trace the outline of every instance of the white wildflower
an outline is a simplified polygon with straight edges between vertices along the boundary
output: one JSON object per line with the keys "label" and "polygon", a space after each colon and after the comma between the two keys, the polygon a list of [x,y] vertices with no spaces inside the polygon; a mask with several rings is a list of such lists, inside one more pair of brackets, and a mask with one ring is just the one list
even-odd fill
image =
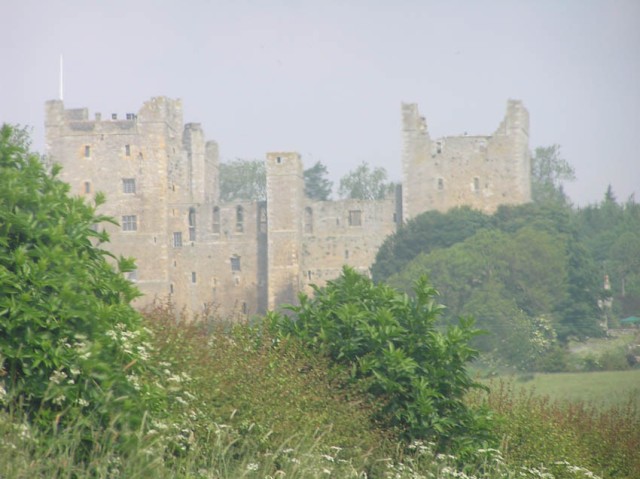
{"label": "white wildflower", "polygon": [[68,377],[64,371],[57,370],[59,371],[55,371],[49,378],[49,381],[55,384],[59,384]]}
{"label": "white wildflower", "polygon": [[247,464],[247,470],[250,471],[256,471],[259,469],[259,465],[256,463],[251,463]]}

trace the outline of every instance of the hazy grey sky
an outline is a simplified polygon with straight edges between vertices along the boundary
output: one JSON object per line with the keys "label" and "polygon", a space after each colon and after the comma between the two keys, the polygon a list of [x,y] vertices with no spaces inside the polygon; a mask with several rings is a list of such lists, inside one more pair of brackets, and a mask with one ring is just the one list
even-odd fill
{"label": "hazy grey sky", "polygon": [[640,201],[640,0],[510,1],[314,1],[236,0],[232,1],[86,0],[0,0],[0,121],[33,125],[36,150],[44,149],[44,101],[58,97],[59,55],[64,54],[64,99],[66,108],[88,107],[92,113],[135,112],[149,97],[161,95],[183,99],[185,122],[201,122],[207,138],[219,142],[222,161],[234,158],[262,158],[268,150],[299,150],[307,167],[319,160],[326,164],[335,180],[363,161],[386,168],[392,179],[401,180],[400,102],[417,102],[433,137],[462,134],[492,134],[502,119],[508,98],[522,99],[531,116],[531,148],[560,143],[564,157],[576,168],[578,180],[565,188],[574,201],[582,205],[600,200],[609,183],[622,201],[634,192]]}

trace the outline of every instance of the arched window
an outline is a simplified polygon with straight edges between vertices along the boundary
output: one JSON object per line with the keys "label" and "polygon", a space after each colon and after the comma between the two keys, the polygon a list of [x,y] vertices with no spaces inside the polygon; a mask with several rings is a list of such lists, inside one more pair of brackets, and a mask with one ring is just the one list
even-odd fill
{"label": "arched window", "polygon": [[304,220],[304,232],[307,233],[313,233],[313,211],[311,207],[306,207],[305,209]]}
{"label": "arched window", "polygon": [[259,232],[262,233],[267,233],[267,227],[268,229],[267,220],[267,209],[265,204],[264,203],[259,205]]}
{"label": "arched window", "polygon": [[196,241],[196,214],[195,207],[194,209],[193,207],[189,209],[188,217],[189,227],[189,240],[192,241]]}
{"label": "arched window", "polygon": [[236,232],[240,233],[244,231],[244,211],[242,206],[237,206],[236,211]]}
{"label": "arched window", "polygon": [[213,231],[214,234],[219,234],[221,229],[220,222],[220,208],[216,205],[213,209],[212,219]]}

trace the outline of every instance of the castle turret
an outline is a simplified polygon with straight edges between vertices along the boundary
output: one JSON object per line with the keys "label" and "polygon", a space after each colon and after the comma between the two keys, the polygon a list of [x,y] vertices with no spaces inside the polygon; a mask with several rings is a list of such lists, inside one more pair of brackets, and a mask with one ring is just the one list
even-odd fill
{"label": "castle turret", "polygon": [[403,182],[402,191],[402,220],[406,221],[429,208],[428,199],[423,190],[428,187],[425,175],[427,163],[430,159],[431,141],[427,128],[425,118],[420,115],[417,104],[408,104],[402,103],[402,142],[403,146],[402,153]]}
{"label": "castle turret", "polygon": [[268,248],[268,307],[273,308],[280,304],[295,302],[297,293],[301,288],[300,275],[302,247],[302,222],[304,206],[304,186],[302,162],[299,153],[281,152],[267,154],[266,166],[267,186]]}

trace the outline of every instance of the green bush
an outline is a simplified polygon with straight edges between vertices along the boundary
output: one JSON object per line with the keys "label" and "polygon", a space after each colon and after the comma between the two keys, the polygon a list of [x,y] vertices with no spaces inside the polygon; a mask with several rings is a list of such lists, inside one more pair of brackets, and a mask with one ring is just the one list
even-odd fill
{"label": "green bush", "polygon": [[150,348],[148,332],[142,327],[140,316],[129,304],[139,293],[121,273],[134,268],[133,261],[113,258],[98,246],[108,240],[106,233],[96,231],[96,224],[110,219],[96,214],[96,208],[104,199],[97,194],[95,207],[86,204],[82,198],[68,196],[69,186],[56,178],[59,168],[55,166],[50,174],[46,172],[39,157],[29,152],[23,131],[4,125],[0,131],[0,391],[5,408],[24,411],[32,421],[45,427],[64,424],[81,416],[89,423],[138,429],[147,410],[160,407],[163,397],[160,388],[145,380],[151,369],[148,363]]}
{"label": "green bush", "polygon": [[426,439],[436,441],[440,449],[448,447],[459,450],[474,446],[490,438],[483,412],[468,408],[462,400],[469,389],[481,387],[468,376],[465,367],[478,354],[468,346],[468,341],[478,333],[472,326],[472,320],[463,319],[458,326],[449,327],[445,332],[438,331],[436,323],[443,307],[435,302],[436,291],[428,285],[424,278],[415,284],[415,299],[400,293],[385,285],[378,285],[345,266],[342,276],[321,288],[316,287],[314,297],[300,295],[300,306],[287,307],[293,317],[273,313],[270,318],[272,326],[281,338],[298,337],[311,348],[326,355],[334,362],[348,368],[353,381],[364,385],[377,410],[377,418],[389,427],[399,429],[407,440]]}

